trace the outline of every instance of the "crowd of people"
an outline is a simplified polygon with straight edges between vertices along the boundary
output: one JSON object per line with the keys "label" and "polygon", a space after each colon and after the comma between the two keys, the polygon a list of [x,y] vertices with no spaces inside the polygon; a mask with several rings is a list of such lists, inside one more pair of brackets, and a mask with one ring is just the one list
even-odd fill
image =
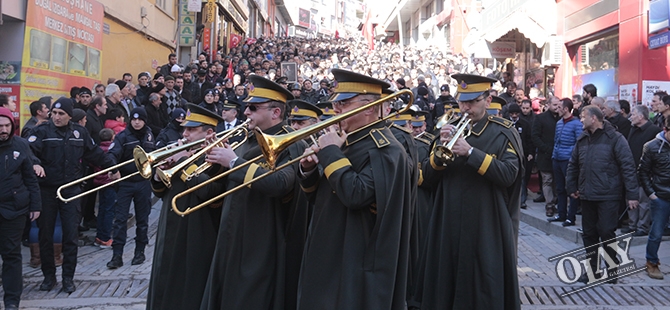
{"label": "crowd of people", "polygon": [[[571,98],[539,97],[512,79],[512,73],[493,70],[433,47],[420,49],[380,43],[371,52],[365,43],[347,40],[279,38],[242,45],[212,59],[202,53],[189,64],[179,64],[174,53],[154,72],[126,73],[103,84],[71,88],[70,98],[45,97],[30,104],[31,119],[19,130],[10,114],[16,107],[6,95],[0,95],[0,154],[6,154],[3,180],[12,191],[1,194],[14,200],[0,208],[0,220],[13,230],[2,254],[6,308],[18,307],[22,288],[20,246],[22,239],[31,249],[30,267],[41,267],[44,277],[39,290],[51,291],[57,283],[56,268],[62,265],[62,291],[74,293],[79,230],[96,229],[95,246],[112,249],[108,269],[122,268],[127,222],[133,204],[137,227],[132,265],[144,264],[151,194],[163,198],[147,309],[297,308],[302,309],[381,309],[465,307],[519,309],[516,259],[519,208],[527,208],[528,184],[536,172],[542,189],[535,202],[544,202],[548,221],[572,227],[581,212],[585,246],[614,238],[621,213],[628,209],[628,221],[622,231],[648,236],[647,270],[651,278],[662,278],[657,253],[670,213],[670,161],[670,95],[656,92],[651,108],[598,97],[596,87],[589,84]],[[304,129],[403,89],[412,91],[382,103],[305,137],[269,159],[265,157],[253,129],[276,136]],[[148,153],[161,148],[172,148],[202,140],[203,146],[182,150],[161,161],[148,179],[138,173],[134,151],[137,146]],[[249,128],[249,137],[232,137],[207,149],[206,156],[193,158],[205,144],[217,141],[217,133],[243,127]],[[471,136],[460,136],[455,120],[467,115]],[[171,210],[183,210],[202,203],[208,206],[183,218]],[[108,168],[93,179],[76,186],[62,186]],[[172,175],[161,174],[185,160],[189,164]],[[114,182],[114,185],[73,200],[79,194]],[[451,141],[450,154],[434,151]],[[222,199],[216,195],[232,187],[236,191]],[[173,203],[179,193],[194,188],[193,192]],[[195,172],[202,164],[211,166],[206,173]],[[443,115],[454,115],[447,123]],[[588,282],[587,273],[579,281]]]}

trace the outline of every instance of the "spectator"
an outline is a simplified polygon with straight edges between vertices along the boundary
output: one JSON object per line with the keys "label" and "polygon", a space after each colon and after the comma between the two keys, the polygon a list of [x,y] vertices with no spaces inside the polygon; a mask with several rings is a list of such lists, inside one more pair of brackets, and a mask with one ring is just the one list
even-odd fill
{"label": "spectator", "polygon": [[625,100],[619,100],[619,104],[621,109],[621,113],[624,118],[628,119],[630,115],[631,111],[631,106],[629,101]]}
{"label": "spectator", "polygon": [[[114,217],[114,207],[116,203],[116,189],[112,186],[108,186],[99,191],[100,196],[99,201],[97,219],[96,237],[94,243],[96,245],[104,249],[111,248],[112,242],[111,236],[112,232],[112,224]],[[115,135],[113,130],[108,128],[102,128],[98,134],[101,140],[100,147],[105,153],[107,153],[114,139]],[[111,182],[112,181],[107,174],[101,174],[93,178],[93,183],[95,187],[102,186]],[[101,167],[94,167],[94,172],[100,171]]]}
{"label": "spectator", "polygon": [[115,134],[117,134],[122,131],[126,128],[127,124],[125,120],[125,117],[120,109],[112,109],[108,110],[107,114],[110,118],[105,121],[104,126],[105,128],[109,128],[113,130]]}
{"label": "spectator", "polygon": [[166,127],[170,119],[168,115],[162,107],[161,97],[156,93],[152,93],[149,97],[150,103],[145,107],[145,111],[142,111],[147,115],[143,120],[152,133],[154,137],[157,137],[162,129]]}
{"label": "spectator", "polygon": [[510,81],[505,83],[505,92],[499,96],[504,99],[508,104],[516,102],[515,97],[515,93],[517,89],[516,83],[512,82],[514,81]]}
{"label": "spectator", "polygon": [[655,93],[654,92],[651,103],[651,108],[655,115],[651,120],[653,124],[662,129],[665,123],[663,113],[662,113],[665,108],[663,106],[663,98],[668,95],[665,91],[659,91]]}
{"label": "spectator", "polygon": [[126,82],[127,83],[131,83],[132,81],[132,74],[130,73],[124,73],[122,77],[122,80]]}
{"label": "spectator", "polygon": [[181,99],[178,92],[174,89],[175,83],[175,78],[172,76],[167,76],[165,79],[165,89],[166,89],[163,101],[166,105],[166,111],[167,115],[170,115],[174,109],[181,107]]}
{"label": "spectator", "polygon": [[97,97],[98,96],[104,97],[105,95],[105,89],[106,89],[105,85],[101,84],[97,84],[95,87],[95,92]]}
{"label": "spectator", "polygon": [[667,159],[670,158],[670,118],[666,118],[663,131],[658,133],[655,138],[644,145],[643,153],[638,170],[638,174],[640,182],[646,194],[649,196],[651,208],[651,220],[652,222],[646,249],[647,271],[650,278],[657,279],[664,279],[659,267],[658,251],[664,230],[667,226],[670,213],[670,161]]}
{"label": "spectator", "polygon": [[150,87],[148,82],[150,77],[149,73],[145,72],[143,72],[138,75],[138,79],[137,100],[135,101],[142,103],[142,104],[148,100],[148,96],[150,95],[151,91],[151,87]]}
{"label": "spectator", "polygon": [[608,100],[605,104],[602,110],[606,120],[610,122],[617,130],[620,133],[626,138],[627,138],[630,131],[631,125],[630,121],[625,117],[621,114],[621,108],[618,101],[614,100]]}
{"label": "spectator", "polygon": [[553,175],[553,169],[552,156],[554,145],[554,140],[557,122],[560,118],[558,112],[561,107],[561,103],[560,99],[554,96],[548,97],[547,110],[541,114],[537,115],[533,123],[531,132],[533,144],[538,149],[536,160],[537,167],[541,174],[542,180],[542,188],[543,196],[539,197],[545,199],[535,199],[534,202],[542,202],[546,201],[545,210],[546,216],[550,217],[554,216],[555,208],[554,196],[555,191]]}
{"label": "spectator", "polygon": [[104,118],[107,112],[107,102],[104,97],[97,96],[93,98],[91,104],[91,108],[87,110],[87,118],[86,129],[90,134],[96,144],[98,144],[101,142],[100,138],[98,134],[104,127]]}
{"label": "spectator", "polygon": [[[638,105],[633,108],[630,118],[632,125],[628,138],[628,143],[632,153],[635,164],[635,168],[639,166],[644,144],[654,139],[661,129],[653,124],[649,119],[649,111],[647,107],[643,105]],[[641,185],[640,196],[640,207],[636,209],[628,210],[629,226],[622,228],[621,233],[627,233],[634,232],[633,236],[647,236],[650,226],[651,214],[649,211],[649,198]]]}
{"label": "spectator", "polygon": [[[619,204],[623,193],[628,202],[628,206],[632,209],[638,206],[639,191],[632,154],[625,138],[608,122],[604,122],[604,116],[599,108],[590,106],[583,109],[581,119],[584,130],[578,139],[570,160],[567,171],[567,189],[573,198],[580,198],[582,208],[583,242],[586,248],[614,238],[619,216]],[[586,256],[590,261],[590,269],[577,280],[584,283],[590,282],[588,274],[596,274],[596,279],[604,279],[609,276],[597,274],[598,250],[593,249],[588,251]],[[616,250],[606,246],[604,248],[614,263],[608,266],[607,274],[617,267],[618,262]],[[616,283],[615,277],[607,283]]]}
{"label": "spectator", "polygon": [[30,130],[40,124],[48,121],[49,107],[43,102],[39,101],[35,101],[30,104],[29,109],[30,109],[31,117],[26,123],[23,127],[21,131],[21,137],[28,138]]}
{"label": "spectator", "polygon": [[525,171],[529,178],[524,177],[522,182],[521,202],[521,208],[526,210],[527,206],[526,202],[527,196],[527,186],[532,169],[531,162],[533,158],[534,150],[531,134],[531,124],[523,118],[521,117],[522,113],[522,109],[515,103],[510,103],[508,106],[509,118],[514,124],[514,126],[518,132],[521,139],[525,157],[524,162]]}
{"label": "spectator", "polygon": [[582,125],[580,121],[572,115],[573,104],[570,99],[564,98],[557,114],[562,118],[556,124],[553,153],[552,152],[553,172],[556,188],[557,198],[558,214],[554,217],[548,219],[549,222],[563,222],[562,226],[565,227],[575,225],[578,202],[576,198],[570,197],[568,207],[568,195],[565,182],[568,164],[574,147],[578,139],[582,132]]}
{"label": "spectator", "polygon": [[318,102],[319,96],[318,92],[312,87],[313,85],[311,80],[307,79],[308,80],[303,81],[303,87],[300,98],[299,99],[306,101],[312,104],[316,104]]}
{"label": "spectator", "polygon": [[183,108],[176,108],[171,115],[172,119],[171,120],[166,127],[162,129],[156,139],[156,148],[161,148],[177,142],[182,136],[183,128],[181,125],[185,117],[186,113]]}
{"label": "spectator", "polygon": [[[108,112],[116,109],[121,111],[123,113],[124,119],[128,120],[128,115],[125,109],[121,104],[122,94],[118,85],[116,84],[110,84],[106,87],[105,94],[108,108]],[[110,115],[106,115],[105,120],[110,119]]]}
{"label": "spectator", "polygon": [[592,84],[588,84],[583,86],[583,95],[582,93],[583,101],[585,106],[590,105],[593,98],[597,97],[597,88]]}
{"label": "spectator", "polygon": [[583,98],[582,96],[578,94],[574,94],[572,97],[573,105],[573,112],[572,110],[573,116],[579,119],[581,111],[584,106]]}
{"label": "spectator", "polygon": [[80,89],[79,87],[79,92],[78,96],[79,100],[76,104],[75,102],[75,108],[78,108],[87,111],[90,105],[92,97],[92,93],[90,89],[86,87],[81,87]]}

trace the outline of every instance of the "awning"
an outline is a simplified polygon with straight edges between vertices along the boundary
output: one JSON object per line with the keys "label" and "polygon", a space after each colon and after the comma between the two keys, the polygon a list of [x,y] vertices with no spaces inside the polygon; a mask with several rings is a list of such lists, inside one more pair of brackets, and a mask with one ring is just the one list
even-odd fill
{"label": "awning", "polygon": [[441,27],[448,23],[450,20],[452,13],[451,1],[445,1],[445,6],[443,10],[436,16],[435,20],[437,24],[437,27]]}
{"label": "awning", "polygon": [[516,29],[532,42],[539,46],[543,46],[548,40],[551,35],[556,34],[556,4],[554,0],[534,0],[525,2],[525,3],[505,16],[499,16],[496,21],[492,21],[482,20],[482,24],[486,25],[482,32],[483,39],[489,42],[493,42],[506,34],[510,31]]}

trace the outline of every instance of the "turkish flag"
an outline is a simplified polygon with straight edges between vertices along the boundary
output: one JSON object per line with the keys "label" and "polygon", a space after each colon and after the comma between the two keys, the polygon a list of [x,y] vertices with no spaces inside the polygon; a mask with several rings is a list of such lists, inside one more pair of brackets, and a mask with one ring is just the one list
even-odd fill
{"label": "turkish flag", "polygon": [[374,28],[372,24],[372,14],[371,10],[369,10],[366,17],[362,30],[362,34],[366,40],[367,41],[369,50],[374,50]]}
{"label": "turkish flag", "polygon": [[257,41],[257,39],[253,38],[247,38],[246,42],[245,43],[245,44],[250,45],[255,44]]}
{"label": "turkish flag", "polygon": [[242,39],[242,36],[236,34],[232,34],[232,32],[230,36],[230,40],[229,44],[230,48],[234,48],[238,46]]}

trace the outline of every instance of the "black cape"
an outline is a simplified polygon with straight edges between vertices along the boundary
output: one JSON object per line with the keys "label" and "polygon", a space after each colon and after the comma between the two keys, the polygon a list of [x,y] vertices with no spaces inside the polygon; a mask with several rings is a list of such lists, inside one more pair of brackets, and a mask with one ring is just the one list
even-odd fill
{"label": "black cape", "polygon": [[[221,218],[221,228],[219,232],[201,309],[283,309],[285,296],[286,267],[287,261],[298,258],[285,253],[288,232],[292,223],[289,217],[300,218],[297,214],[307,207],[297,206],[298,202],[306,203],[305,199],[297,198],[300,194],[297,177],[298,162],[290,166],[275,173],[236,192],[225,198]],[[262,161],[228,175],[228,189],[233,188],[254,176],[258,176],[268,171],[268,165]],[[254,136],[250,136],[244,144],[235,150],[239,157],[234,165],[239,165],[262,154]],[[280,154],[276,167],[303,154],[306,145],[302,141],[292,145]],[[269,134],[281,134],[291,131],[290,127],[279,124],[265,131]]]}
{"label": "black cape", "polygon": [[[160,215],[147,302],[147,309],[197,309],[201,301],[215,247],[221,211],[221,203],[200,209],[184,217],[179,216],[172,211],[171,204],[172,199],[175,195],[209,179],[205,173],[187,182],[183,182],[179,174],[172,179],[172,188],[166,188],[162,182],[155,181],[152,177],[152,188],[156,196],[164,199]],[[208,185],[179,200],[178,207],[182,211],[209,199],[220,193],[223,187],[221,183],[213,182]],[[200,159],[195,163],[202,164],[205,159]]]}
{"label": "black cape", "polygon": [[516,244],[518,232],[520,184],[523,176],[523,152],[518,134],[510,120],[489,116],[473,126],[472,133],[466,140],[474,149],[469,157],[458,157],[444,168],[432,155],[422,163],[424,182],[435,183],[437,188],[425,247],[423,261],[414,298],[422,310],[433,309],[520,309],[520,304],[518,288]]}
{"label": "black cape", "polygon": [[409,163],[404,149],[384,124],[379,124],[372,127],[350,135],[342,149],[332,146],[325,147],[318,152],[319,164],[323,167],[323,175],[317,170],[300,182],[301,186],[315,204],[309,232],[305,246],[298,293],[298,309],[405,309],[407,268],[409,256],[410,211],[411,203],[409,194],[411,185]]}

